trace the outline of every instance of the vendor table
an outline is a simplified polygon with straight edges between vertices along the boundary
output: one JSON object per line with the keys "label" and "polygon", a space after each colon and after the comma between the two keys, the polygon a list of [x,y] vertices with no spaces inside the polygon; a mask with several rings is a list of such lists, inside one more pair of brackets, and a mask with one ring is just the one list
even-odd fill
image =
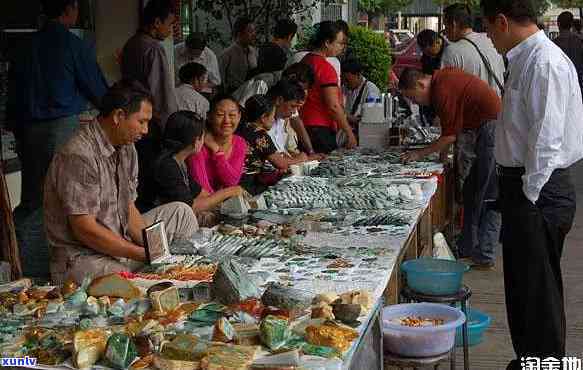
{"label": "vendor table", "polygon": [[[361,323],[357,329],[360,335],[352,344],[350,348],[343,356],[343,369],[350,370],[373,369],[383,369],[383,359],[382,308],[387,304],[398,304],[400,291],[402,286],[399,266],[404,260],[413,259],[419,256],[432,255],[433,241],[433,235],[435,231],[442,231],[450,224],[452,219],[449,205],[452,199],[453,172],[447,168],[438,176],[437,187],[429,198],[425,198],[423,207],[416,210],[416,219],[409,230],[408,234],[390,239],[388,243],[376,247],[385,250],[389,254],[379,254],[379,261],[382,261],[382,276],[378,276],[378,283],[370,287],[374,301],[373,306],[365,317],[360,318]],[[293,287],[304,289],[312,286],[312,292],[316,294],[326,292],[334,282],[328,282],[322,285],[303,280]],[[334,291],[339,292],[357,282],[348,281],[338,284]],[[324,243],[336,240],[342,240],[342,235],[336,235],[330,234]],[[38,366],[43,369],[69,369],[65,367]],[[312,280],[317,280],[316,274]]]}
{"label": "vendor table", "polygon": [[363,322],[364,329],[360,337],[353,345],[353,347],[345,359],[345,369],[355,370],[370,369],[383,369],[383,346],[382,323],[382,308],[386,305],[395,304],[399,303],[399,296],[402,286],[400,272],[400,265],[403,261],[417,258],[421,252],[430,253],[432,246],[432,236],[431,229],[426,227],[431,226],[432,214],[432,207],[428,207],[422,215],[417,225],[412,232],[401,250],[395,264],[388,267],[390,278],[384,296],[377,301],[374,308],[364,324]]}

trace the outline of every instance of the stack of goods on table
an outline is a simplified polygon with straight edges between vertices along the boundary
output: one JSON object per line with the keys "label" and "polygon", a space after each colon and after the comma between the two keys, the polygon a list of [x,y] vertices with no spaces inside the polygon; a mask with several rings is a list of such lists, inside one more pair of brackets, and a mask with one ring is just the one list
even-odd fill
{"label": "stack of goods on table", "polygon": [[170,246],[171,254],[187,256],[178,263],[150,265],[140,271],[108,275],[85,281],[81,286],[69,282],[61,287],[34,287],[29,284],[11,285],[0,290],[0,348],[3,357],[37,357],[39,364],[58,367],[89,368],[96,366],[115,369],[243,369],[252,368],[299,369],[347,367],[363,333],[378,306],[399,254],[411,230],[428,204],[436,188],[435,174],[443,170],[440,164],[425,162],[401,165],[398,153],[385,153],[354,151],[331,156],[307,177],[292,176],[264,193],[268,209],[254,212],[243,226],[222,225],[211,230],[202,230],[189,242]]}
{"label": "stack of goods on table", "polygon": [[122,274],[112,274],[85,281],[81,287],[70,281],[61,287],[34,287],[29,284],[4,290],[0,297],[2,329],[0,347],[3,357],[34,357],[42,367],[87,369],[96,366],[114,369],[209,369],[298,368],[304,363],[309,365],[312,356],[317,356],[323,360],[339,364],[360,334],[355,328],[371,309],[373,302],[369,292],[356,291],[338,295],[334,293],[316,296],[309,292],[272,283],[259,287],[246,271],[245,267],[232,259],[225,259],[217,265],[209,288],[209,296],[206,300],[194,299],[185,291],[171,284],[162,283],[143,290]]}
{"label": "stack of goods on table", "polygon": [[364,150],[356,151],[348,151],[332,155],[325,160],[320,162],[319,167],[311,171],[310,176],[316,177],[333,178],[342,178],[346,177],[357,178],[379,178],[402,177],[414,177],[415,174],[438,174],[443,172],[443,166],[432,160],[436,158],[434,155],[431,161],[403,164],[401,160],[401,152],[387,151]]}
{"label": "stack of goods on table", "polygon": [[408,147],[421,146],[426,146],[439,139],[441,135],[441,128],[438,126],[432,126],[428,127],[423,125],[419,116],[411,117],[403,122],[402,129],[404,133],[403,144]]}

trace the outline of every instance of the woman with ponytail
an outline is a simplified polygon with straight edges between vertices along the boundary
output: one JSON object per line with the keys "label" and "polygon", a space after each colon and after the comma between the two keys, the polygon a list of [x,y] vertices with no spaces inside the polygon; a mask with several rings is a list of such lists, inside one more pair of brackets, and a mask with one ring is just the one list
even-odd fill
{"label": "woman with ponytail", "polygon": [[189,204],[199,217],[201,212],[212,210],[227,199],[242,194],[242,188],[238,186],[226,188],[210,194],[189,176],[185,160],[192,155],[200,152],[204,144],[205,128],[205,121],[194,112],[186,111],[178,111],[170,116],[166,124],[163,141],[163,148],[162,153],[155,163],[153,175],[158,203],[163,204],[179,201]]}

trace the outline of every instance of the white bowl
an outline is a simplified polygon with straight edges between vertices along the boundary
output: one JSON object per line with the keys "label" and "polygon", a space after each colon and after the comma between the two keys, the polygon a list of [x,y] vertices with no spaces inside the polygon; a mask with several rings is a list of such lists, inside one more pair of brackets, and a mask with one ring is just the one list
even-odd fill
{"label": "white bowl", "polygon": [[[405,357],[430,357],[440,355],[448,352],[453,348],[455,341],[456,328],[462,325],[467,319],[461,310],[443,304],[425,303],[412,303],[410,304],[402,304],[385,307],[382,313],[382,324],[385,350],[393,354]],[[416,316],[443,319],[445,324],[437,326],[415,327],[408,327],[390,321],[394,319],[399,319],[408,316]]]}

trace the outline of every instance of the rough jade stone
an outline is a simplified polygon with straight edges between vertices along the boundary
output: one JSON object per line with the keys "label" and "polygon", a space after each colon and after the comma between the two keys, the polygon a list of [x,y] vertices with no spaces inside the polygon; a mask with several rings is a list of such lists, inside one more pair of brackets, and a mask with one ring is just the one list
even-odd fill
{"label": "rough jade stone", "polygon": [[260,337],[263,344],[272,350],[276,350],[284,344],[290,336],[290,332],[287,320],[283,319],[270,315],[261,322],[260,329]]}
{"label": "rough jade stone", "polygon": [[135,360],[138,356],[136,347],[131,338],[127,335],[119,333],[115,333],[108,339],[105,357],[111,366],[117,369],[123,370],[128,368]]}
{"label": "rough jade stone", "polygon": [[310,307],[312,298],[312,294],[301,290],[285,287],[282,284],[274,283],[269,285],[269,286],[262,296],[262,303],[267,306],[271,306],[283,309],[292,310],[304,310]]}
{"label": "rough jade stone", "polygon": [[241,265],[231,260],[221,261],[218,267],[211,289],[211,294],[214,299],[226,305],[236,304],[251,298],[258,298],[260,294],[259,290],[249,275]]}

